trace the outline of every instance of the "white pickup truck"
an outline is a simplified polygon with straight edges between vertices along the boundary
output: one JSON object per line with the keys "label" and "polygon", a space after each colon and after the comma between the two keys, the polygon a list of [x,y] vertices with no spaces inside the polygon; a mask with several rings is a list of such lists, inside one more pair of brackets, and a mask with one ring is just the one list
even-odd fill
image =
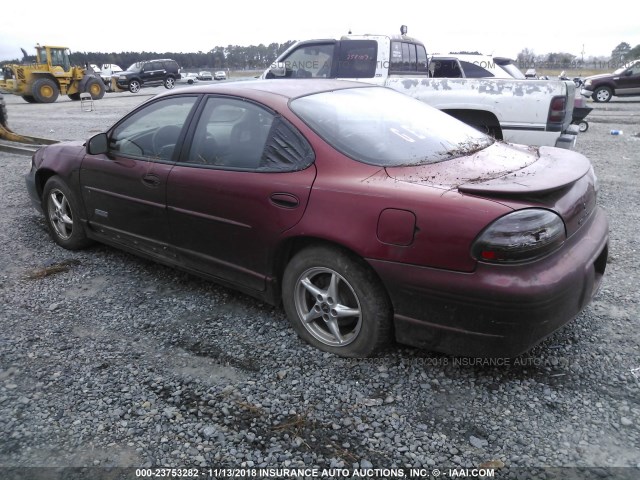
{"label": "white pickup truck", "polygon": [[423,43],[406,35],[406,29],[401,29],[402,35],[347,35],[337,39],[322,39],[297,42],[286,51],[262,74],[261,78],[338,78],[383,85],[414,97],[502,140],[527,145],[574,148],[579,129],[571,124],[576,86],[570,81],[533,80],[509,78],[432,78],[429,73],[429,64],[426,50]]}

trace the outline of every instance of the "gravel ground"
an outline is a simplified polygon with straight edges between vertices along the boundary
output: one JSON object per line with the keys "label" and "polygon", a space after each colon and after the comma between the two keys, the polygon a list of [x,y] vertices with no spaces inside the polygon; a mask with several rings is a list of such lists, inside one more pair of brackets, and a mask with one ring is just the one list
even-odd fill
{"label": "gravel ground", "polygon": [[[579,136],[577,149],[593,161],[601,184],[599,201],[609,214],[611,229],[610,261],[599,296],[576,320],[523,357],[492,366],[397,345],[375,360],[348,360],[319,352],[298,340],[281,310],[227,289],[101,245],[76,253],[59,248],[48,236],[43,218],[30,207],[23,180],[30,158],[0,152],[0,186],[3,227],[0,231],[0,468],[13,467],[14,478],[32,478],[38,470],[23,467],[101,467],[89,475],[72,478],[95,478],[110,467],[246,467],[384,469],[410,467],[440,470],[443,476],[456,476],[459,468],[497,467],[495,478],[640,478],[640,405],[639,234],[640,100],[615,100],[608,104],[591,104],[597,109],[588,117],[591,129]],[[64,140],[86,138],[111,126],[121,115],[161,89],[148,89],[139,94],[107,94],[90,113],[81,111],[78,103],[61,99],[53,105],[29,104],[14,96],[6,96],[10,124],[15,132]],[[623,129],[623,136],[608,135],[611,128]]]}

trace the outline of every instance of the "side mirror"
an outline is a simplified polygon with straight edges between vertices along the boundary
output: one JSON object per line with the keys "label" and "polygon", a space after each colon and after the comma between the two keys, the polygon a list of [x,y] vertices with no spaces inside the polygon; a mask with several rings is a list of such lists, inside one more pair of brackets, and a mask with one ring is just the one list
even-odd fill
{"label": "side mirror", "polygon": [[90,138],[88,142],[86,147],[87,153],[93,155],[104,154],[108,152],[108,138],[106,133],[100,133]]}
{"label": "side mirror", "polygon": [[272,63],[271,69],[270,67],[269,71],[273,76],[278,77],[284,77],[286,74],[286,69],[285,62],[278,62],[273,64]]}

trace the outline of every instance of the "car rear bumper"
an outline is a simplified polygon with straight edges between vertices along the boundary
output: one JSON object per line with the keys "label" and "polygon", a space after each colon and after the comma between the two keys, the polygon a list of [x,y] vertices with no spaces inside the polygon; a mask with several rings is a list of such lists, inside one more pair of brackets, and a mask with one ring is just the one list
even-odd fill
{"label": "car rear bumper", "polygon": [[578,125],[569,125],[569,127],[560,135],[556,141],[555,146],[559,148],[574,149],[579,131]]}
{"label": "car rear bumper", "polygon": [[460,356],[489,358],[514,357],[528,350],[571,320],[589,303],[599,288],[607,262],[608,246],[608,221],[601,209],[596,209],[588,223],[567,241],[561,250],[539,261],[521,265],[491,265],[480,263],[473,273],[462,273],[374,260],[368,260],[387,287],[394,306],[394,317],[396,340],[401,343]]}

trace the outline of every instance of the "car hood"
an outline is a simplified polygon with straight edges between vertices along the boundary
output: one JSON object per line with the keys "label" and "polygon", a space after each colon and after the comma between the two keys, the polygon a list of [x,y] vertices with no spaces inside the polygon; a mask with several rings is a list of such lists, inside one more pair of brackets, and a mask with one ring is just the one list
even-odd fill
{"label": "car hood", "polygon": [[573,151],[551,147],[529,147],[496,142],[491,146],[474,154],[428,165],[408,167],[386,167],[387,174],[396,180],[444,189],[485,196],[497,195],[504,196],[542,194],[563,188],[575,182],[589,172],[591,165],[587,158]]}
{"label": "car hood", "polygon": [[591,80],[596,80],[608,78],[611,78],[615,76],[613,73],[608,73],[606,74],[601,74],[590,76],[585,78],[584,81]]}

